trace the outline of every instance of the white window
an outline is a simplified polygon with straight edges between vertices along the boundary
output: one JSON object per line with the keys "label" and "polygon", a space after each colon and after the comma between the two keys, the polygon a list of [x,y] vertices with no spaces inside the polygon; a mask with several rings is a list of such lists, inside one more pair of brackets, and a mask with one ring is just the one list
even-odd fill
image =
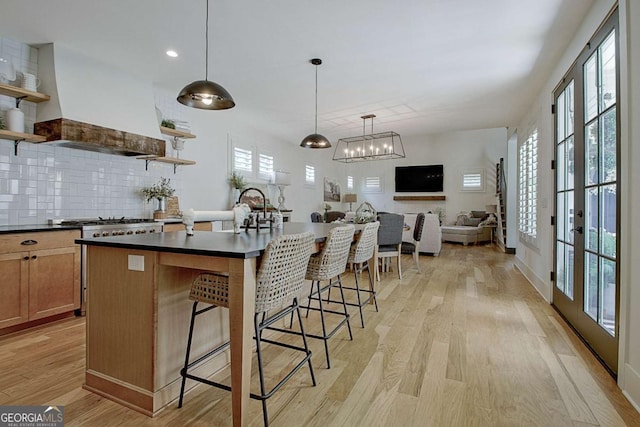
{"label": "white window", "polygon": [[315,167],[309,164],[305,165],[305,184],[310,186],[314,186],[315,184]]}
{"label": "white window", "polygon": [[274,160],[273,156],[268,154],[260,153],[258,157],[258,178],[270,181],[274,178]]}
{"label": "white window", "polygon": [[253,170],[252,159],[252,152],[253,151],[237,147],[233,147],[233,170],[241,173],[245,175],[251,174]]}
{"label": "white window", "polygon": [[382,182],[382,178],[379,176],[368,176],[364,178],[363,185],[363,192],[370,193],[379,193],[383,192]]}
{"label": "white window", "polygon": [[347,189],[349,190],[353,190],[354,188],[354,181],[353,176],[347,176]]}
{"label": "white window", "polygon": [[537,233],[537,133],[537,129],[534,129],[526,140],[519,148],[519,229],[521,236],[530,241],[535,240]]}
{"label": "white window", "polygon": [[485,192],[485,168],[467,168],[462,170],[461,174],[460,187],[460,191],[466,191]]}

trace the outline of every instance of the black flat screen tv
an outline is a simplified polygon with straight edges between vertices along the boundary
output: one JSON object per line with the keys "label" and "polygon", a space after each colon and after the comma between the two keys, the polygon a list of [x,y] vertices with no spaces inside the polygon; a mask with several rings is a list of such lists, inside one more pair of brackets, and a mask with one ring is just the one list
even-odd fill
{"label": "black flat screen tv", "polygon": [[422,166],[404,166],[395,168],[395,192],[443,192],[443,165],[424,165]]}

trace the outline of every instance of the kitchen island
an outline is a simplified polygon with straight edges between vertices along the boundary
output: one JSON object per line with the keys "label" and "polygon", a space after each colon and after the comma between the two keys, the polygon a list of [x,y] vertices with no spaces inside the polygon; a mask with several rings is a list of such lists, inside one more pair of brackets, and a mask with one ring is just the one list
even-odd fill
{"label": "kitchen island", "polygon": [[[279,235],[312,231],[316,236],[316,243],[321,244],[335,224],[305,223],[286,223],[282,230],[252,230],[238,234],[226,232],[196,232],[192,237],[183,232],[79,239],[75,242],[87,245],[87,351],[85,388],[150,416],[154,415],[178,397],[190,318],[191,302],[188,298],[191,282],[203,270],[229,273],[229,315],[230,361],[216,359],[198,368],[197,375],[206,376],[216,371],[229,362],[231,367],[233,425],[246,425],[251,363],[253,320],[255,305],[255,275],[259,257],[270,240]],[[227,338],[222,326],[226,322],[219,308],[204,314],[199,321],[211,326],[195,329],[192,351],[193,360]]]}

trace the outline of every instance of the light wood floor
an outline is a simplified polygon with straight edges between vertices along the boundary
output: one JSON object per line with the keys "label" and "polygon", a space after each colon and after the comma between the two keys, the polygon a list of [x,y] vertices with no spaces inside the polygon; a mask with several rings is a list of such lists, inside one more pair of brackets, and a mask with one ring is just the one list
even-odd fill
{"label": "light wood floor", "polygon": [[[395,273],[384,273],[378,296],[380,313],[366,307],[366,329],[361,329],[356,310],[352,308],[353,343],[342,330],[330,342],[332,369],[326,369],[322,343],[313,339],[311,343],[318,386],[312,388],[307,369],[302,370],[268,402],[272,426],[502,426],[527,425],[550,426],[640,426],[640,415],[629,405],[615,383],[563,321],[513,266],[513,258],[492,248],[445,244],[440,257],[420,257],[423,274],[417,274],[409,257],[404,258],[404,280],[398,281]],[[84,319],[77,318],[0,338],[0,405],[41,404],[65,405],[65,426],[230,426],[230,393],[201,385],[188,393],[182,410],[172,404],[153,420],[82,389],[86,330]],[[288,353],[265,346],[266,372],[270,380],[295,359]],[[252,425],[262,425],[260,402],[250,401]],[[318,319],[309,319],[308,330],[318,327]],[[224,380],[227,374],[222,372],[216,378]]]}

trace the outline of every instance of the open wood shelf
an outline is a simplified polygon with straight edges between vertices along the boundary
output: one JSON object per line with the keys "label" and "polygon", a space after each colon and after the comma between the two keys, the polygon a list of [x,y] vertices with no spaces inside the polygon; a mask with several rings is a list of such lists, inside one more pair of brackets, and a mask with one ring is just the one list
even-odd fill
{"label": "open wood shelf", "polygon": [[177,158],[171,157],[148,157],[143,159],[151,161],[157,161],[162,163],[166,163],[180,165],[193,165],[197,163],[195,161]]}
{"label": "open wood shelf", "polygon": [[196,136],[190,133],[177,130],[161,126],[160,130],[162,134],[174,137],[179,138],[187,139],[196,138]]}
{"label": "open wood shelf", "polygon": [[5,130],[0,129],[0,139],[10,140],[14,141],[14,155],[18,155],[18,146],[20,142],[24,141],[32,143],[40,143],[46,141],[46,137],[38,135],[11,131]]}
{"label": "open wood shelf", "polygon": [[0,84],[0,95],[10,96],[11,97],[36,103],[38,103],[50,100],[50,96],[42,93],[30,91],[25,89],[5,84]]}
{"label": "open wood shelf", "polygon": [[442,195],[440,196],[394,196],[393,199],[395,201],[439,201],[446,200],[446,196]]}
{"label": "open wood shelf", "polygon": [[148,166],[150,162],[155,161],[162,163],[173,164],[174,168],[174,175],[178,165],[195,165],[196,163],[195,161],[177,158],[171,157],[147,156],[138,157],[139,160],[145,160],[145,169],[148,170]]}
{"label": "open wood shelf", "polygon": [[17,141],[24,141],[34,143],[46,142],[46,137],[38,135],[16,132],[5,130],[0,130],[0,139],[3,139]]}

